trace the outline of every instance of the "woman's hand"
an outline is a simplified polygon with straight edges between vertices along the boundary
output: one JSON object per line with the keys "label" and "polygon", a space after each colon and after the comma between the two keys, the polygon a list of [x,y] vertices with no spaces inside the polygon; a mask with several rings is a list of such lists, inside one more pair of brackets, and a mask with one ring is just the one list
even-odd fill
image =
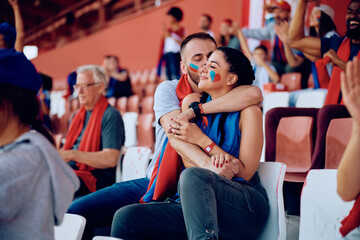
{"label": "woman's hand", "polygon": [[224,154],[219,154],[212,156],[211,159],[213,166],[210,166],[206,168],[230,180],[239,173],[239,160],[234,158],[235,159],[231,159],[231,156],[228,154],[222,155]]}
{"label": "woman's hand", "polygon": [[208,138],[197,125],[193,123],[189,123],[188,121],[176,119],[173,119],[173,120],[170,126],[169,133],[171,133],[174,137],[193,144],[200,146],[202,146],[198,144],[201,143],[203,138],[204,137]]}
{"label": "woman's hand", "polygon": [[341,74],[341,88],[344,102],[350,114],[359,125],[360,123],[360,61],[356,56],[353,61],[348,62],[346,66],[346,75],[343,71]]}
{"label": "woman's hand", "polygon": [[222,168],[224,164],[228,163],[232,160],[231,159],[229,154],[222,155],[224,154],[218,154],[211,156],[211,159],[212,165],[216,167],[217,168]]}

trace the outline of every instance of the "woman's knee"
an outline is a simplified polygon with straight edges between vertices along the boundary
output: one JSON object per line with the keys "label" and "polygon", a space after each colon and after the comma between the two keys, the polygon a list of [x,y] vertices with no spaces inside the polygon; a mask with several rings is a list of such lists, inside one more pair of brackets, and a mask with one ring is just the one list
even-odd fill
{"label": "woman's knee", "polygon": [[116,212],[113,219],[112,226],[111,234],[112,236],[121,237],[127,236],[129,234],[127,231],[137,225],[137,221],[139,205],[137,204],[127,206],[123,207],[116,211]]}
{"label": "woman's knee", "polygon": [[209,170],[197,167],[186,168],[181,174],[180,179],[180,191],[185,188],[188,189],[193,187],[197,188],[198,185],[202,185],[206,184],[211,183],[212,176],[212,172]]}

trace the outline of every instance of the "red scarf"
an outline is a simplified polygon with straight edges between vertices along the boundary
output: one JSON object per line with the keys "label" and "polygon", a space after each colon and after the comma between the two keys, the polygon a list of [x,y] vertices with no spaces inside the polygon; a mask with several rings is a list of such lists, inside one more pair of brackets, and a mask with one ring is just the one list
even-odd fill
{"label": "red scarf", "polygon": [[327,56],[323,58],[316,61],[315,64],[317,71],[318,75],[318,79],[320,87],[321,88],[328,89],[329,84],[330,80],[326,66],[331,60],[330,57]]}
{"label": "red scarf", "polygon": [[[325,105],[332,104],[338,104],[339,97],[341,92],[340,87],[340,74],[343,70],[337,66],[333,66],[333,68],[330,80],[326,80],[330,78],[329,77],[326,69],[326,65],[331,59],[326,57],[323,59],[321,59],[316,62],[316,67],[317,67],[320,85],[322,88],[327,86],[326,82],[329,82],[327,96],[325,101]],[[341,44],[337,52],[338,57],[345,62],[349,60],[351,49],[351,40],[346,37]],[[360,57],[360,51],[357,56]],[[341,99],[341,105],[343,102]]]}
{"label": "red scarf", "polygon": [[[99,151],[100,147],[101,131],[101,124],[103,115],[108,105],[107,99],[103,95],[98,101],[95,106],[93,110],[81,140],[78,150],[85,152],[94,152]],[[73,145],[79,136],[83,128],[85,120],[86,115],[86,111],[84,107],[81,107],[80,109],[74,117],[70,125],[66,140],[64,147],[64,150],[68,150],[72,149]],[[96,183],[97,179],[92,175],[90,171],[94,170],[94,168],[82,163],[77,163],[78,170],[74,170],[77,175],[83,180],[87,188],[92,192],[96,191]]]}
{"label": "red scarf", "polygon": [[340,233],[343,235],[341,236],[345,236],[354,229],[359,226],[360,226],[360,194],[359,194],[356,199],[353,207],[350,212],[348,216],[342,220],[342,226],[340,229]]}
{"label": "red scarf", "polygon": [[[172,197],[176,192],[177,184],[181,171],[182,161],[181,163],[181,158],[176,151],[172,148],[170,144],[166,140],[166,146],[163,146],[163,150],[157,159],[153,170],[149,185],[148,186],[147,193],[141,198],[140,203],[144,203],[154,201],[162,201],[166,199],[166,197]],[[177,95],[180,101],[180,107],[182,102],[182,101],[188,94],[193,93],[193,91],[189,83],[187,74],[183,74],[178,83],[176,90]]]}

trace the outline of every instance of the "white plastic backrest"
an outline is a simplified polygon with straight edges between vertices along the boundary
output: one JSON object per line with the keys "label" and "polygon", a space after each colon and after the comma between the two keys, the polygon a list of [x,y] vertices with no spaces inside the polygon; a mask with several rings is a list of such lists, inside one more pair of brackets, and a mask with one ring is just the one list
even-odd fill
{"label": "white plastic backrest", "polygon": [[280,107],[288,107],[289,105],[289,101],[290,93],[288,92],[271,92],[264,95],[263,106],[263,114],[265,117],[266,112],[271,109],[273,108]]}
{"label": "white plastic backrest", "polygon": [[123,240],[118,238],[113,237],[103,236],[96,236],[91,240]]}
{"label": "white plastic backrest", "polygon": [[339,238],[341,237],[339,230],[343,218],[346,217],[353,206],[354,201],[349,202],[345,202],[337,195],[337,176],[336,178],[337,170],[335,169],[323,169],[321,170],[310,170],[306,178],[302,191],[301,200],[300,217],[299,240],[309,240],[313,239],[320,240],[325,240]]}
{"label": "white plastic backrest", "polygon": [[74,214],[65,214],[63,221],[61,225],[55,227],[54,232],[55,230],[55,240],[81,240],[85,226],[86,222],[86,219],[82,216]]}
{"label": "white plastic backrest", "polygon": [[125,147],[129,147],[136,146],[137,144],[137,127],[138,113],[134,112],[127,112],[122,116],[123,120],[125,129],[125,141],[124,145]]}
{"label": "white plastic backrest", "polygon": [[284,206],[283,191],[282,189],[286,170],[286,165],[282,163],[276,162],[261,162],[259,166],[258,171],[260,179],[262,185],[265,189],[267,193],[269,201],[270,210],[269,217],[261,234],[258,240],[286,240],[286,223]]}
{"label": "white plastic backrest", "polygon": [[307,108],[320,108],[324,105],[327,93],[327,89],[317,89],[317,90],[302,92],[300,94],[296,102],[296,107]]}
{"label": "white plastic backrest", "polygon": [[148,166],[150,158],[151,153],[151,149],[144,147],[130,147],[132,148],[128,148],[125,154],[122,165],[122,181],[126,181],[145,177],[146,175],[146,170]]}

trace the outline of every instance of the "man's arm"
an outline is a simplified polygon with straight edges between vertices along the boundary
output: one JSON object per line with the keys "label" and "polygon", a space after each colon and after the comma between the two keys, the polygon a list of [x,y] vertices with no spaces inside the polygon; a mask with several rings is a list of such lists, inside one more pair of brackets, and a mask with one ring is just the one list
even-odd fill
{"label": "man's arm", "polygon": [[17,0],[8,0],[12,7],[14,12],[15,23],[16,33],[15,50],[21,52],[23,51],[24,45],[25,33],[24,26],[20,11],[19,5]]}
{"label": "man's arm", "polygon": [[304,31],[304,27],[307,2],[311,2],[313,0],[299,0],[299,2],[295,13],[290,25],[289,34],[289,43],[291,47],[300,51],[304,53],[304,54],[308,54],[321,59],[321,41],[319,38],[311,37],[305,37]]}
{"label": "man's arm", "polygon": [[72,161],[76,161],[76,162],[85,164],[95,168],[102,169],[110,168],[116,166],[120,155],[120,150],[116,149],[103,149],[102,151],[94,152],[85,152],[74,150],[60,150],[59,152],[60,154],[66,162]]}
{"label": "man's arm", "polygon": [[249,106],[253,105],[257,105],[261,103],[263,99],[262,92],[258,87],[254,86],[247,85],[245,86],[240,86],[233,89],[231,91],[224,95],[209,102],[203,104],[202,107],[205,114],[209,114],[223,112],[233,112],[240,111]]}
{"label": "man's arm", "polygon": [[250,38],[260,40],[270,40],[272,37],[271,30],[272,32],[273,25],[271,24],[262,28],[254,29],[249,29],[243,28],[242,30],[242,34],[243,34],[245,38]]}

